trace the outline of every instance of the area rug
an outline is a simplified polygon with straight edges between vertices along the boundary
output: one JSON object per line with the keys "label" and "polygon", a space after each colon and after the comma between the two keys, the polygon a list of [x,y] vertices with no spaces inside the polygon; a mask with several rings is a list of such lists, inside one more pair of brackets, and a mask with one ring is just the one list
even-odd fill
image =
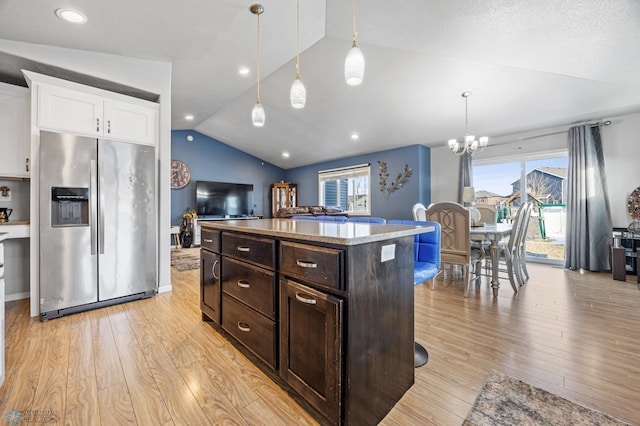
{"label": "area rug", "polygon": [[464,422],[462,426],[503,425],[627,425],[628,424],[602,413],[587,408],[494,370],[491,370],[482,388]]}
{"label": "area rug", "polygon": [[177,248],[172,250],[171,251],[171,266],[176,268],[179,272],[196,269],[200,267],[200,248]]}

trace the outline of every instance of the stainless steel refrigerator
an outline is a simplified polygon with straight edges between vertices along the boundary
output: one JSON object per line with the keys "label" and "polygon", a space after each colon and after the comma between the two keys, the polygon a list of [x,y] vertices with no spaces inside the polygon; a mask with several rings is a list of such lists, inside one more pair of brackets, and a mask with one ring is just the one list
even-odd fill
{"label": "stainless steel refrigerator", "polygon": [[157,218],[155,149],[151,146],[42,131],[40,135],[40,166],[39,189],[40,211],[40,314],[42,320],[122,302],[153,296],[157,290]]}

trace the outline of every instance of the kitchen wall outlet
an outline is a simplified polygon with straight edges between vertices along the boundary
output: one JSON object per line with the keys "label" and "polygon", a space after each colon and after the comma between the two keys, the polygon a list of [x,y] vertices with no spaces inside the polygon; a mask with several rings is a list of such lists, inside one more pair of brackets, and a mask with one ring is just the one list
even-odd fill
{"label": "kitchen wall outlet", "polygon": [[388,244],[390,245],[386,245],[382,246],[381,253],[381,262],[384,262],[389,261],[395,259],[395,249],[396,245],[394,244]]}
{"label": "kitchen wall outlet", "polygon": [[11,195],[12,191],[7,191],[6,194],[8,195],[4,196],[2,194],[4,193],[0,192],[0,201],[11,201]]}

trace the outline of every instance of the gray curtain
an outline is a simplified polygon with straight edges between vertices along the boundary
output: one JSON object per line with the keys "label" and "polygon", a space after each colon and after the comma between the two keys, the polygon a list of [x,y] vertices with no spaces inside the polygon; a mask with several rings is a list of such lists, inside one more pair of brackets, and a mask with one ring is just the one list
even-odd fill
{"label": "gray curtain", "polygon": [[567,220],[565,254],[565,267],[574,270],[580,269],[594,271],[610,270],[610,245],[612,228],[610,209],[606,186],[606,179],[600,127],[596,126],[583,125],[569,128],[568,145],[569,164],[568,169],[567,211]]}
{"label": "gray curtain", "polygon": [[473,176],[472,161],[472,157],[469,153],[465,152],[460,158],[460,177],[459,182],[458,203],[464,205],[463,198],[463,193],[464,187],[473,186]]}

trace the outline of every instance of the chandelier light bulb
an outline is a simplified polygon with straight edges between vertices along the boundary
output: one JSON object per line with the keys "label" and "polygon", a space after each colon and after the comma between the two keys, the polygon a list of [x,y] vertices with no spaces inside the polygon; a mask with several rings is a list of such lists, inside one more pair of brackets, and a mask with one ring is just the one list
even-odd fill
{"label": "chandelier light bulb", "polygon": [[265,120],[266,118],[264,109],[260,101],[258,100],[255,104],[252,110],[252,122],[255,127],[260,127],[264,126]]}
{"label": "chandelier light bulb", "polygon": [[302,81],[297,77],[292,84],[291,88],[290,93],[291,106],[296,109],[304,108],[306,101],[306,89]]}

